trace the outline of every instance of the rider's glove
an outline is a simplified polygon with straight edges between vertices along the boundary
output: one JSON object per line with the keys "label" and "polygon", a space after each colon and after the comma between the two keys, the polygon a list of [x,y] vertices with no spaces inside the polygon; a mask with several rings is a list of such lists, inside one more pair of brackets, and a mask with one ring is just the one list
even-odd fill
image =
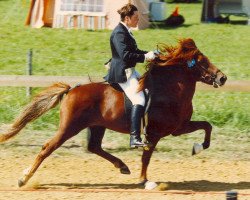
{"label": "rider's glove", "polygon": [[145,61],[149,61],[154,59],[156,56],[154,52],[153,51],[149,51],[149,52],[145,54]]}

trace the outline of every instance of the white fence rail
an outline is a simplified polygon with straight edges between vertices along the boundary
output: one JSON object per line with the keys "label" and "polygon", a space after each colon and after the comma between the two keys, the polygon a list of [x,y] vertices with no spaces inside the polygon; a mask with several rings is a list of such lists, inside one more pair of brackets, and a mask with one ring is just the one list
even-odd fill
{"label": "white fence rail", "polygon": [[[104,80],[100,77],[76,76],[38,76],[34,75],[30,76],[26,75],[0,75],[0,86],[26,87],[47,87],[57,82],[63,82],[73,86],[79,83],[81,84],[85,84],[91,82],[101,82]],[[222,87],[215,90],[213,87],[202,83],[198,83],[197,85],[197,89],[207,91],[211,90],[216,91],[222,91],[243,92],[250,92],[250,80],[247,80],[243,81],[227,81],[225,85],[225,86]]]}

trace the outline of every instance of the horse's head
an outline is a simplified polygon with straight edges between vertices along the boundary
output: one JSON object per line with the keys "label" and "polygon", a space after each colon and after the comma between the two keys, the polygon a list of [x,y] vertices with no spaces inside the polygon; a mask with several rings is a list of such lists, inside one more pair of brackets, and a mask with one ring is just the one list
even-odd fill
{"label": "horse's head", "polygon": [[208,57],[205,56],[196,46],[193,40],[189,38],[188,39],[184,39],[179,41],[179,45],[174,51],[173,59],[175,60],[175,58],[180,61],[185,68],[188,73],[192,74],[194,78],[198,81],[201,81],[207,84],[212,85],[217,88],[219,86],[220,86],[224,85],[227,79],[226,75],[225,75],[213,64],[209,61]]}
{"label": "horse's head", "polygon": [[[155,69],[162,69],[170,67],[178,67],[182,69],[187,75],[191,77],[196,81],[201,81],[207,84],[212,85],[216,87],[224,85],[227,79],[226,75],[225,75],[213,64],[209,60],[196,46],[194,41],[188,37],[187,39],[183,39],[179,41],[179,45],[174,47],[163,44],[160,45],[160,53],[157,58],[147,64],[147,71],[142,77],[140,81],[140,85],[139,90],[148,87],[150,84],[149,78],[151,73]],[[160,75],[164,74],[160,70]]]}

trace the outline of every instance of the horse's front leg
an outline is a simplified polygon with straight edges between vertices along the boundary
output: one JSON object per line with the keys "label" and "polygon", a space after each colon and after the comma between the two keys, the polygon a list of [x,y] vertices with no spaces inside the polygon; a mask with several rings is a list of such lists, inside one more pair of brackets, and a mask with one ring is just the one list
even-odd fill
{"label": "horse's front leg", "polygon": [[156,140],[153,140],[155,141],[150,140],[150,144],[151,144],[149,148],[150,149],[145,150],[145,149],[143,150],[142,161],[142,165],[140,179],[140,183],[144,185],[147,184],[148,181],[147,176],[147,169],[150,162],[151,157],[154,150],[160,138]]}
{"label": "horse's front leg", "polygon": [[202,144],[202,145],[195,143],[193,149],[192,155],[194,155],[199,153],[204,149],[205,149],[209,148],[210,144],[211,136],[212,127],[210,123],[206,121],[191,121],[187,123],[180,129],[171,134],[174,136],[178,136],[183,134],[187,134],[193,132],[197,130],[203,129],[205,132],[205,136],[204,141]]}

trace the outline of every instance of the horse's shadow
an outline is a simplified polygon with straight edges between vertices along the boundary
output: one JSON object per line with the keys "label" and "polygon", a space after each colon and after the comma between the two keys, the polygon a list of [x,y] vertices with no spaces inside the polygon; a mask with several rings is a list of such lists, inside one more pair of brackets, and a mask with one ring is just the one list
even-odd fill
{"label": "horse's shadow", "polygon": [[218,191],[227,191],[235,189],[237,190],[250,189],[250,182],[244,182],[232,183],[220,182],[216,182],[204,180],[196,180],[198,181],[193,181],[175,182],[167,182],[168,186],[169,185],[168,189],[171,190],[190,190],[199,192]]}
{"label": "horse's shadow", "polygon": [[[203,180],[199,180],[195,181],[173,182],[164,182],[168,185],[167,190],[189,190],[198,192],[219,191],[240,190],[246,189],[250,189],[250,182],[227,183],[223,182],[215,182]],[[59,183],[55,184],[40,184],[39,189],[57,188],[61,188],[63,187],[71,189],[103,189],[143,189],[144,187],[143,185],[139,184],[111,184],[113,183],[102,184],[76,183]]]}

